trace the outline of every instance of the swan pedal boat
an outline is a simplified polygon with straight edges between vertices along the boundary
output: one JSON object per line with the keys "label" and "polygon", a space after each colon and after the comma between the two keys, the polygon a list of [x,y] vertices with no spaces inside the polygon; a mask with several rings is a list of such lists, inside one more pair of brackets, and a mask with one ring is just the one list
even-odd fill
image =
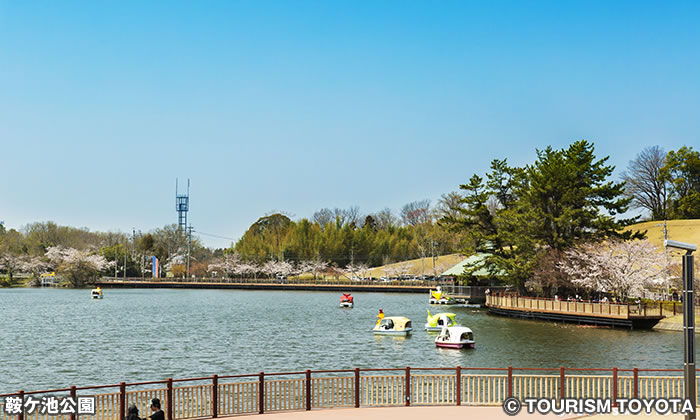
{"label": "swan pedal boat", "polygon": [[444,327],[441,332],[435,340],[436,347],[459,349],[468,348],[474,348],[475,343],[472,330],[466,327],[460,326],[454,326],[450,327]]}
{"label": "swan pedal boat", "polygon": [[437,286],[436,291],[430,290],[429,304],[449,304],[451,300],[447,295],[442,292],[441,286]]}
{"label": "swan pedal boat", "polygon": [[94,299],[103,299],[103,294],[101,288],[91,289],[91,298]]}
{"label": "swan pedal boat", "polygon": [[456,325],[455,316],[457,315],[453,313],[438,313],[434,315],[431,314],[430,310],[427,310],[428,314],[427,319],[425,326],[425,330],[431,332],[441,332],[444,326],[450,327]]}
{"label": "swan pedal boat", "polygon": [[354,306],[353,298],[350,294],[346,294],[344,293],[342,297],[340,299],[340,307],[351,308]]}
{"label": "swan pedal boat", "polygon": [[385,335],[406,336],[412,333],[411,320],[405,317],[384,317],[376,324],[372,331],[376,335]]}

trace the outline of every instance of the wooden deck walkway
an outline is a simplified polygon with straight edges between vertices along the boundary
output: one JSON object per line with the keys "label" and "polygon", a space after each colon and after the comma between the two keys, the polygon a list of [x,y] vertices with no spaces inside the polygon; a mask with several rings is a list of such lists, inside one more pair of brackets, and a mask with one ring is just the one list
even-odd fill
{"label": "wooden deck walkway", "polygon": [[652,328],[659,320],[676,312],[664,309],[661,303],[657,305],[635,304],[617,304],[606,302],[580,302],[509,295],[505,296],[486,296],[486,305],[491,313],[516,317],[542,319],[569,322],[599,325],[620,326],[632,328]]}

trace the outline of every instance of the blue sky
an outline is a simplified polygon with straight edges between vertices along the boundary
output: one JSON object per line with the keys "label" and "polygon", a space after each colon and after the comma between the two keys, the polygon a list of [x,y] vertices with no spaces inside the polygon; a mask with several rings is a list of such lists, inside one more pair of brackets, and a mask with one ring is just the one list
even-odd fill
{"label": "blue sky", "polygon": [[[667,150],[700,145],[700,2],[565,2],[269,1],[145,2],[0,2],[0,220],[17,229],[28,223],[45,220],[95,230],[147,231],[177,221],[174,201],[175,179],[192,179],[190,222],[197,231],[238,239],[254,220],[276,209],[298,218],[311,216],[318,208],[358,206],[366,213],[426,198],[436,202],[442,194],[455,190],[474,173],[484,173],[493,158],[505,158],[519,166],[535,161],[535,148],[564,147],[582,137],[595,143],[599,156],[608,156],[619,172],[646,146],[659,145]],[[231,241],[202,235],[206,246],[226,247]]]}

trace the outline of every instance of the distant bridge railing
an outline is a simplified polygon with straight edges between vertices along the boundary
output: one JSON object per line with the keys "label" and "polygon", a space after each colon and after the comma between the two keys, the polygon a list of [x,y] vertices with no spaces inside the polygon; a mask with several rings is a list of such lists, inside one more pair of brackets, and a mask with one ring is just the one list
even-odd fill
{"label": "distant bridge railing", "polygon": [[105,283],[134,283],[138,282],[157,283],[172,283],[213,284],[254,284],[277,285],[344,285],[367,286],[385,287],[398,286],[411,286],[427,288],[434,288],[445,283],[441,280],[393,280],[389,281],[379,280],[353,280],[345,278],[331,279],[307,279],[289,278],[285,279],[265,278],[238,278],[216,277],[199,277],[185,278],[167,277],[163,278],[139,277],[103,277],[93,282],[96,284]]}
{"label": "distant bridge railing", "polygon": [[210,284],[215,285],[219,284],[242,285],[273,285],[322,286],[364,286],[378,289],[395,287],[414,288],[426,291],[441,286],[443,292],[449,296],[484,298],[488,289],[492,292],[505,290],[506,286],[462,286],[450,281],[440,280],[366,280],[336,279],[299,279],[295,278],[287,279],[253,278],[230,278],[216,277],[182,278],[116,277],[104,277],[93,284],[111,284],[168,283],[200,285]]}
{"label": "distant bridge railing", "polygon": [[[216,376],[132,383],[68,388],[7,394],[0,394],[0,420],[46,420],[49,416],[38,412],[11,415],[6,412],[4,404],[8,397],[26,399],[51,395],[58,398],[95,396],[95,420],[124,419],[128,405],[135,404],[141,413],[149,413],[150,399],[159,398],[168,420],[299,410],[309,410],[318,408],[429,405],[500,405],[507,397],[528,398],[592,398],[616,400],[623,398],[684,398],[683,374],[681,370],[646,369],[608,369],[479,368],[459,366],[455,368],[413,368],[330,370]],[[78,414],[50,416],[62,420],[77,420]]]}

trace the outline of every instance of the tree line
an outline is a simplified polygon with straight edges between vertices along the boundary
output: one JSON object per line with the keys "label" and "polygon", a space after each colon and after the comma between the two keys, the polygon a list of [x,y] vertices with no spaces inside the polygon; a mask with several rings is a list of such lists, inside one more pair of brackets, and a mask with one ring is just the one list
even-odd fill
{"label": "tree line", "polygon": [[444,195],[436,207],[432,207],[429,200],[414,201],[403,206],[398,215],[388,208],[375,213],[363,215],[356,206],[346,209],[320,209],[312,217],[294,221],[284,214],[277,213],[261,217],[251,226],[229,252],[235,252],[242,260],[259,263],[270,260],[285,261],[324,261],[335,267],[345,267],[349,265],[362,264],[372,267],[410,259],[448,254],[458,248],[460,235],[456,235],[437,222],[449,207],[449,197]]}
{"label": "tree line", "polygon": [[[6,275],[4,283],[12,284],[16,274],[30,274],[36,282],[40,273],[48,271],[55,271],[71,286],[81,286],[89,279],[103,275],[132,277],[151,276],[151,257],[157,257],[165,269],[181,276],[184,271],[184,254],[187,247],[186,237],[176,225],[169,225],[144,233],[135,231],[130,234],[118,232],[94,232],[86,228],[78,228],[58,225],[52,221],[31,223],[20,230],[6,228],[0,223],[0,272]],[[223,250],[212,250],[204,247],[197,238],[193,238],[191,246],[191,271],[204,276],[210,261],[223,254]]]}
{"label": "tree line", "polygon": [[[364,215],[358,207],[320,209],[310,217],[294,220],[282,213],[269,214],[258,219],[231,248],[215,250],[205,248],[197,238],[193,238],[190,257],[190,274],[204,276],[217,268],[231,275],[251,275],[292,272],[304,268],[345,268],[345,272],[360,273],[365,268],[416,258],[435,256],[458,252],[468,255],[479,252],[487,256],[477,264],[465,270],[464,281],[478,281],[474,273],[488,270],[488,279],[512,285],[522,291],[528,290],[551,294],[562,288],[577,288],[583,284],[574,277],[576,261],[586,260],[576,250],[594,249],[596,244],[622,243],[645,237],[643,233],[623,229],[639,219],[621,217],[631,206],[645,210],[651,220],[700,217],[700,155],[689,146],[666,152],[656,146],[644,149],[629,165],[619,181],[612,180],[613,167],[607,163],[609,157],[597,158],[593,143],[581,139],[560,150],[549,147],[537,151],[536,161],[522,167],[510,166],[506,159],[494,159],[487,174],[475,174],[455,191],[443,195],[434,206],[429,200],[412,201],[396,212],[388,208]],[[34,273],[43,268],[69,272],[72,261],[100,255],[105,264],[93,262],[93,271],[103,275],[150,276],[150,256],[157,256],[166,270],[177,276],[185,275],[186,236],[174,224],[145,233],[92,232],[88,229],[59,226],[51,221],[28,224],[20,230],[0,228],[0,269],[11,281],[14,272]],[[292,269],[281,263],[291,263]]]}

